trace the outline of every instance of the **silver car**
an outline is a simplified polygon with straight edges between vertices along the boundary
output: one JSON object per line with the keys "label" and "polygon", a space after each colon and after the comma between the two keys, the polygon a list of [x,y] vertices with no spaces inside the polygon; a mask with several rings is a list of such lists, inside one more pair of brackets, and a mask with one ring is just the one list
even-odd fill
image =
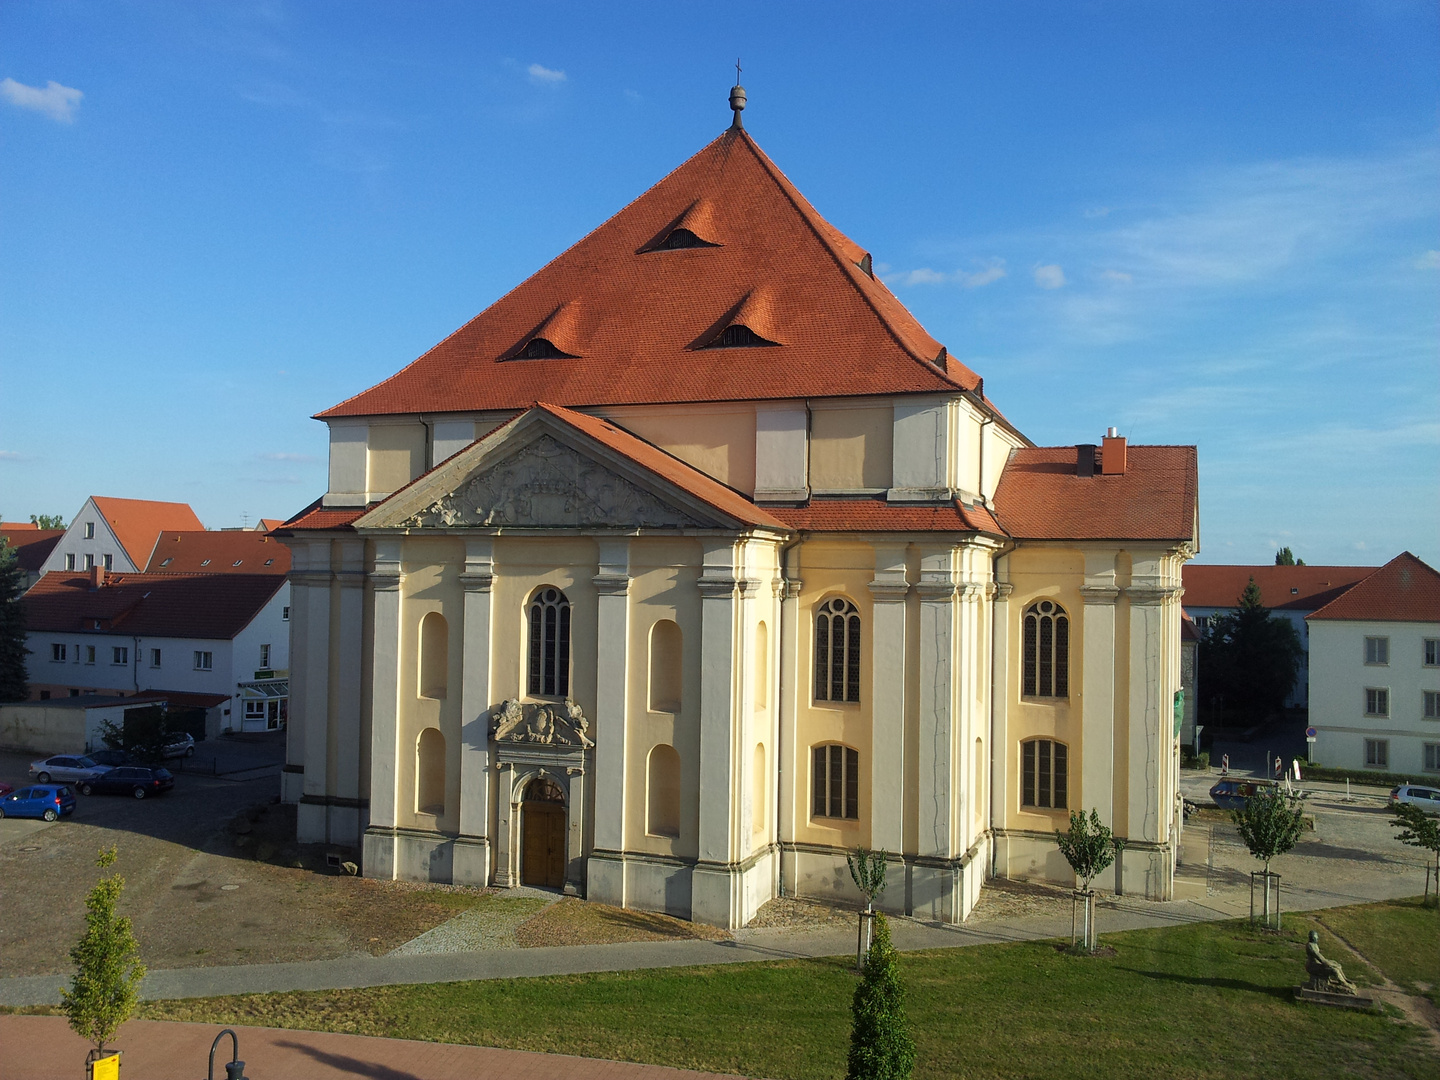
{"label": "silver car", "polygon": [[1402,803],[1418,806],[1426,812],[1440,814],[1440,788],[1411,784],[1403,784],[1391,790],[1389,801],[1391,805]]}
{"label": "silver car", "polygon": [[64,782],[76,783],[87,780],[92,780],[110,770],[111,766],[101,765],[86,756],[58,755],[29,764],[28,773],[39,783]]}

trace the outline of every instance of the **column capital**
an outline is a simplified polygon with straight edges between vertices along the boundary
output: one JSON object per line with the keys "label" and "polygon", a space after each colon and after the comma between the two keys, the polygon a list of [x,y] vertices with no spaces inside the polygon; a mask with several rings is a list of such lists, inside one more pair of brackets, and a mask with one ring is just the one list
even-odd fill
{"label": "column capital", "polygon": [[923,580],[914,587],[922,601],[934,602],[939,601],[949,601],[953,599],[957,590],[956,582],[945,580]]}
{"label": "column capital", "polygon": [[803,582],[799,579],[783,579],[779,582],[777,593],[783,599],[791,600],[798,599],[803,590]]}
{"label": "column capital", "polygon": [[1006,602],[1012,594],[1014,590],[1013,584],[1006,582],[992,582],[990,586],[990,595],[998,602]]}
{"label": "column capital", "polygon": [[397,569],[386,569],[382,570],[377,568],[368,575],[369,582],[375,591],[399,591],[404,574]]}
{"label": "column capital", "polygon": [[908,581],[902,580],[875,579],[868,583],[868,587],[875,603],[886,603],[903,602],[908,595],[910,587]]}
{"label": "column capital", "polygon": [[480,571],[467,571],[458,575],[463,589],[466,593],[477,592],[490,592],[493,586],[494,578],[493,573]]}
{"label": "column capital", "polygon": [[696,587],[703,598],[713,598],[717,597],[726,598],[734,596],[742,581],[731,576],[719,577],[709,577],[703,576],[696,580]]}
{"label": "column capital", "polygon": [[988,590],[987,584],[978,582],[961,582],[958,587],[961,600],[965,602],[978,602]]}
{"label": "column capital", "polygon": [[298,571],[292,570],[288,576],[291,584],[307,587],[328,586],[333,578],[330,570],[316,571]]}
{"label": "column capital", "polygon": [[631,581],[629,574],[604,573],[593,576],[592,581],[599,595],[616,595],[623,596],[628,594]]}
{"label": "column capital", "polygon": [[344,570],[333,573],[333,579],[343,588],[362,588],[366,579],[366,573],[360,570]]}
{"label": "column capital", "polygon": [[1132,604],[1149,605],[1159,605],[1172,598],[1178,598],[1182,591],[1179,587],[1171,586],[1133,585],[1123,591]]}
{"label": "column capital", "polygon": [[1083,585],[1080,590],[1085,605],[1112,605],[1116,603],[1121,591],[1118,587],[1105,585]]}
{"label": "column capital", "polygon": [[757,594],[762,583],[760,579],[747,577],[745,578],[737,579],[737,588],[742,598],[752,596]]}

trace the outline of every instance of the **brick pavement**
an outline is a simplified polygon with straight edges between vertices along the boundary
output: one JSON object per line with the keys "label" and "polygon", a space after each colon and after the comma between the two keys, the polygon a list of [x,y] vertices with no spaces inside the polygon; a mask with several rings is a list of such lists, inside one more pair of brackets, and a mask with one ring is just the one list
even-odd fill
{"label": "brick pavement", "polygon": [[[490,1048],[256,1027],[237,1027],[240,1052],[249,1080],[335,1080],[342,1077],[363,1077],[384,1080],[553,1080],[713,1080],[720,1075],[660,1066]],[[220,1026],[137,1020],[124,1024],[114,1045],[122,1050],[122,1080],[194,1080],[205,1075],[210,1048]],[[75,1035],[62,1017],[0,1016],[0,1080],[82,1080],[88,1044]],[[225,1076],[221,1063],[229,1060],[231,1043],[227,1036],[216,1055],[215,1076]]]}

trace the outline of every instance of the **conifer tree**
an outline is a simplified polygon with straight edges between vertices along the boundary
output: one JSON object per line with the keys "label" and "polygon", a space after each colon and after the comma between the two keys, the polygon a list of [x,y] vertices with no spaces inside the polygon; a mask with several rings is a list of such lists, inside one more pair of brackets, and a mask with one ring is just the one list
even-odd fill
{"label": "conifer tree", "polygon": [[[105,1046],[134,1011],[139,999],[139,985],[147,971],[138,960],[139,948],[128,917],[116,915],[116,906],[126,884],[122,876],[116,873],[100,879],[87,896],[86,930],[69,955],[77,968],[69,990],[61,990],[61,1009],[75,1032],[92,1043],[103,1054]],[[110,867],[116,860],[116,848],[112,846],[101,851],[96,863],[102,870]]]}
{"label": "conifer tree", "polygon": [[1286,618],[1273,616],[1263,605],[1261,591],[1252,577],[1238,600],[1237,609],[1211,618],[1200,653],[1201,672],[1200,685],[1207,707],[1235,711],[1254,720],[1263,720],[1280,712],[1298,674],[1303,649],[1294,626]]}
{"label": "conifer tree", "polygon": [[1275,565],[1280,566],[1305,566],[1304,559],[1296,559],[1290,547],[1286,546],[1277,551],[1275,558]]}
{"label": "conifer tree", "polygon": [[900,979],[898,956],[891,943],[888,921],[883,913],[877,913],[875,934],[866,962],[863,976],[855,991],[852,1006],[852,1033],[846,1080],[908,1080],[913,1071],[915,1052],[903,1006],[903,990]]}
{"label": "conifer tree", "polygon": [[25,620],[21,596],[24,586],[23,570],[19,567],[15,551],[4,538],[0,538],[0,702],[27,700],[29,692],[25,659],[29,652],[26,647]]}

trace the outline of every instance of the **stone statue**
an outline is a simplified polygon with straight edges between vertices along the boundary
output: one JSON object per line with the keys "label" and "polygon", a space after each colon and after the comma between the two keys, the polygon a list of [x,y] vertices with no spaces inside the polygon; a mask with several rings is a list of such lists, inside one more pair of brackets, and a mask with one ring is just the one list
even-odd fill
{"label": "stone statue", "polygon": [[1349,995],[1355,995],[1357,991],[1354,985],[1346,979],[1341,964],[1325,958],[1320,951],[1318,940],[1318,931],[1311,930],[1306,950],[1306,970],[1310,977],[1308,989],[1316,991]]}

